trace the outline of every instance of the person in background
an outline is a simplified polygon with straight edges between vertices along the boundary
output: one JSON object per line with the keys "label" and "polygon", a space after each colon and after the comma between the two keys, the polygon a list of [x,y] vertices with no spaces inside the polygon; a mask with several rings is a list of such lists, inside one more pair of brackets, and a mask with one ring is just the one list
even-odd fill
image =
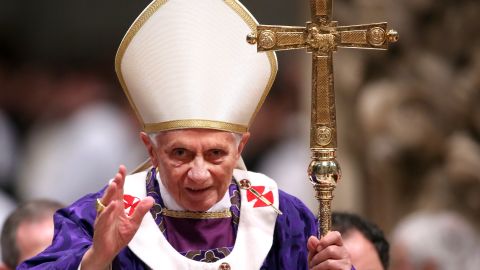
{"label": "person in background", "polygon": [[54,232],[53,213],[64,206],[57,201],[42,199],[38,199],[29,201],[20,205],[9,215],[4,224],[1,233],[1,242],[3,263],[0,267],[1,270],[12,270],[23,261],[36,255],[42,251],[51,244]]}
{"label": "person in background", "polygon": [[344,240],[344,244],[349,252],[351,257],[352,262],[358,269],[365,270],[387,270],[389,265],[389,244],[382,230],[372,223],[355,214],[339,212],[334,212],[332,215],[332,228],[341,233]]}
{"label": "person in background", "polygon": [[455,212],[445,211],[438,212],[428,211],[420,211],[412,214],[401,220],[394,230],[392,236],[392,261],[391,270],[475,270],[479,269],[478,258],[478,247],[479,239],[477,234],[471,225],[461,216]]}

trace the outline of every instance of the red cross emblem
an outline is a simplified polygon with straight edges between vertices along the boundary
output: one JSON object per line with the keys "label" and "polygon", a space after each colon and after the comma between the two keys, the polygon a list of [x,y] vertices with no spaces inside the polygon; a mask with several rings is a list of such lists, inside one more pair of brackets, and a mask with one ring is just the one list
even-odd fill
{"label": "red cross emblem", "polygon": [[[269,191],[264,194],[263,193],[265,190],[265,186],[251,186],[251,189],[254,189],[259,194],[260,194],[267,200],[273,205],[274,199],[272,191]],[[253,207],[261,207],[270,206],[256,196],[249,188],[247,191],[247,198],[248,202],[250,202],[254,200],[256,200],[256,201]]]}
{"label": "red cross emblem", "polygon": [[124,205],[125,212],[126,212],[128,216],[131,216],[135,210],[135,209],[138,205],[140,201],[140,199],[136,197],[129,195],[125,194],[123,197]]}

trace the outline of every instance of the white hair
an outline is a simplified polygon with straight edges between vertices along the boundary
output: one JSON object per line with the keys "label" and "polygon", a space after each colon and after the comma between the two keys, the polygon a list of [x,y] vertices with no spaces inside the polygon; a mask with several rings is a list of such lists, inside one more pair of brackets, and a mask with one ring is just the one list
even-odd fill
{"label": "white hair", "polygon": [[423,269],[424,264],[430,261],[434,262],[439,270],[455,270],[459,269],[468,270],[478,269],[478,265],[475,267],[472,262],[478,254],[473,253],[478,247],[478,236],[473,228],[464,218],[457,214],[452,212],[441,212],[437,213],[427,212],[419,212],[409,216],[402,221],[400,223],[393,232],[392,243],[401,245],[406,249],[408,258],[414,269]]}
{"label": "white hair", "polygon": [[152,144],[156,147],[157,145],[156,137],[162,132],[149,132],[148,135]]}

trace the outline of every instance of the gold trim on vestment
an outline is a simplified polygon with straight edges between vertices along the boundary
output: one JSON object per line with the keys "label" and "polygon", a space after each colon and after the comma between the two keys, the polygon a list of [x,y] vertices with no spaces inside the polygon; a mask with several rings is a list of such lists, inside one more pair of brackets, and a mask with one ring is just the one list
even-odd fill
{"label": "gold trim on vestment", "polygon": [[[241,133],[246,132],[263,104],[272,86],[278,70],[276,57],[274,52],[260,52],[266,53],[270,63],[271,71],[270,77],[256,108],[249,121],[247,127],[238,124],[215,121],[207,120],[177,120],[184,123],[172,124],[178,121],[172,121],[157,123],[145,123],[128,90],[121,71],[121,63],[128,46],[136,34],[144,24],[161,6],[165,4],[168,0],[154,0],[151,4],[150,3],[134,22],[128,30],[121,43],[117,52],[115,60],[115,69],[119,82],[131,105],[142,127],[144,132],[157,132],[172,129],[195,128],[201,128],[214,129]],[[234,10],[243,20],[248,25],[252,32],[256,31],[257,22],[254,18],[243,5],[235,0],[225,0],[224,2]],[[193,126],[188,126],[185,124],[193,124]]]}
{"label": "gold trim on vestment", "polygon": [[[259,111],[265,100],[272,86],[276,76],[278,68],[276,56],[272,50],[267,52],[257,52],[260,53],[266,53],[269,60],[271,69],[271,73],[267,84],[264,90],[261,98],[258,103],[256,108],[249,121],[248,126],[250,126],[253,120]],[[256,32],[257,27],[258,23],[253,16],[241,3],[234,0],[225,0],[225,3],[231,7],[248,25],[250,28],[252,33]],[[248,33],[244,36],[246,36],[251,33]]]}
{"label": "gold trim on vestment", "polygon": [[135,105],[126,85],[123,76],[121,72],[121,62],[128,46],[133,39],[136,34],[144,24],[161,6],[165,4],[169,0],[155,0],[147,6],[144,10],[134,22],[130,27],[121,42],[116,54],[115,61],[115,71],[119,80],[119,82],[133,109],[136,115],[142,126],[144,126],[144,122],[139,111]]}
{"label": "gold trim on vestment", "polygon": [[223,210],[225,211],[215,212],[202,212],[180,211],[176,211],[163,208],[161,213],[165,216],[177,218],[181,218],[200,219],[211,219],[228,218],[232,217],[232,212],[228,209]]}
{"label": "gold trim on vestment", "polygon": [[145,132],[156,132],[169,130],[189,128],[203,128],[214,129],[239,133],[243,133],[248,131],[248,127],[241,125],[218,121],[205,120],[195,119],[190,120],[177,120],[158,123],[146,124],[142,127]]}

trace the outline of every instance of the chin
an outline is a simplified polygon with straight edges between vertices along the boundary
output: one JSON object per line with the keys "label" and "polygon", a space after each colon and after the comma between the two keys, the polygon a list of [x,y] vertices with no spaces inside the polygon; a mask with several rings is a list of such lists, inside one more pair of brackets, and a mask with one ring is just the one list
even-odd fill
{"label": "chin", "polygon": [[189,206],[184,208],[190,211],[206,211],[212,207],[215,203],[192,203],[188,205]]}

